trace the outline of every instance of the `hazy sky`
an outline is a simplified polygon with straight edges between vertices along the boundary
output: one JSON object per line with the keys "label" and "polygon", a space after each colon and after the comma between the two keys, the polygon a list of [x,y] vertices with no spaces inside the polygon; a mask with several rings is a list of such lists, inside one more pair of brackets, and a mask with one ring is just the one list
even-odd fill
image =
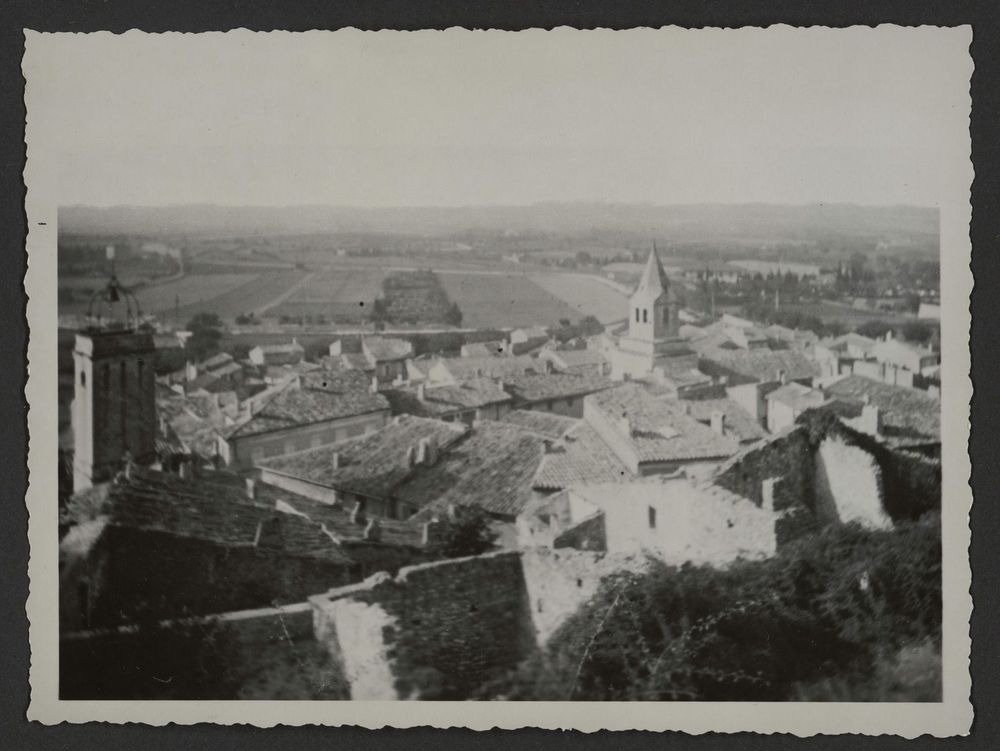
{"label": "hazy sky", "polygon": [[968,105],[967,38],[954,30],[879,28],[846,30],[638,31],[624,32],[355,32],[292,34],[33,35],[26,60],[29,117],[43,142],[60,144],[51,157],[62,204],[155,204],[211,202],[225,204],[461,205],[575,200],[668,203],[723,202],[840,202],[935,205],[939,200],[938,177],[955,157],[954,110]]}

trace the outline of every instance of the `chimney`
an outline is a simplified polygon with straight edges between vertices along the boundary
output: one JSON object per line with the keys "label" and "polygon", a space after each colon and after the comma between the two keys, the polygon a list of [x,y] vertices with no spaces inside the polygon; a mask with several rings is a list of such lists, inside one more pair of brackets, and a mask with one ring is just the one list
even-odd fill
{"label": "chimney", "polygon": [[414,446],[411,445],[407,448],[405,458],[406,463],[407,467],[413,467],[415,462],[416,456],[416,452]]}
{"label": "chimney", "polygon": [[418,442],[416,450],[416,458],[415,460],[416,464],[424,465],[428,464],[428,442],[426,438],[422,438]]}
{"label": "chimney", "polygon": [[892,340],[894,335],[893,331],[894,330],[890,329],[885,333],[885,341],[887,342]]}
{"label": "chimney", "polygon": [[198,371],[197,366],[188,361],[185,365],[185,379],[188,383],[194,380],[198,377]]}
{"label": "chimney", "polygon": [[363,539],[376,542],[381,540],[381,529],[376,519],[373,518],[368,521],[363,533]]}
{"label": "chimney", "polygon": [[543,453],[548,454],[552,453],[553,449],[553,441],[547,438],[543,440]]}
{"label": "chimney", "polygon": [[867,403],[862,409],[861,422],[861,427],[862,431],[876,437],[881,434],[883,430],[883,426],[882,415],[878,407]]}
{"label": "chimney", "polygon": [[339,457],[339,452],[334,451],[331,457],[331,469],[339,469],[340,464]]}
{"label": "chimney", "polygon": [[548,374],[552,372],[552,362],[547,358],[543,360],[543,373]]}
{"label": "chimney", "polygon": [[245,483],[245,487],[246,497],[250,500],[254,500],[256,497],[256,481],[252,478],[246,478]]}
{"label": "chimney", "polygon": [[350,520],[351,524],[357,524],[361,523],[362,516],[361,515],[361,511],[362,505],[360,501],[355,501],[355,502],[351,509],[350,514]]}
{"label": "chimney", "polygon": [[786,371],[783,369],[779,369],[777,372],[777,379],[780,384],[784,385],[787,381]]}
{"label": "chimney", "polygon": [[420,402],[426,401],[426,388],[425,383],[422,382],[417,385],[417,397]]}
{"label": "chimney", "polygon": [[498,378],[496,382],[498,387],[500,391],[505,391],[505,383],[503,379],[504,378]]}
{"label": "chimney", "polygon": [[370,389],[372,393],[377,393],[379,389],[379,380],[377,375],[373,375],[371,382],[371,386]]}
{"label": "chimney", "polygon": [[716,410],[711,413],[710,419],[711,429],[716,433],[720,435],[725,435],[725,415],[723,411]]}

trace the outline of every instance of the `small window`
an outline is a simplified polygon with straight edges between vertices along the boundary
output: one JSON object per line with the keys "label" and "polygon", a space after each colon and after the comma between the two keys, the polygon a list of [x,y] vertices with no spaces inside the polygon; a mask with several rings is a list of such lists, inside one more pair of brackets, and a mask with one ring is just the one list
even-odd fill
{"label": "small window", "polygon": [[543,601],[539,598],[536,603],[536,608],[538,613],[542,613],[543,611]]}
{"label": "small window", "polygon": [[648,509],[648,523],[650,529],[655,529],[657,521],[657,515],[655,507],[649,506]]}
{"label": "small window", "polygon": [[580,578],[579,577],[576,581],[577,586],[578,588],[582,588],[583,584],[583,580]]}
{"label": "small window", "polygon": [[82,370],[80,372],[80,383],[81,387],[86,387],[86,372]]}
{"label": "small window", "polygon": [[647,323],[648,321],[647,317],[648,313],[648,309],[643,309],[642,312],[642,321],[643,323]]}
{"label": "small window", "polygon": [[636,322],[640,322],[640,309],[636,308],[635,313]]}

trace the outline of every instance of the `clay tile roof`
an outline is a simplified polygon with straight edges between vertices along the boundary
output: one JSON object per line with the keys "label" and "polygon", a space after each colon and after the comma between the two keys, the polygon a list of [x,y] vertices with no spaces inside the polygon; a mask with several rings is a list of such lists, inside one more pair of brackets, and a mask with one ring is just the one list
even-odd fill
{"label": "clay tile roof", "polygon": [[487,378],[472,378],[455,385],[425,386],[424,399],[420,401],[417,388],[409,387],[394,389],[387,389],[382,392],[388,400],[394,414],[408,414],[426,417],[442,416],[465,410],[478,408],[493,404],[507,402],[512,398],[494,381]]}
{"label": "clay tile roof", "polygon": [[518,409],[509,412],[500,418],[501,422],[509,423],[551,439],[556,439],[561,437],[572,428],[580,423],[578,419],[556,414],[532,410]]}
{"label": "clay tile roof", "polygon": [[601,352],[591,349],[570,349],[568,350],[558,350],[553,353],[556,358],[564,363],[566,368],[573,368],[587,366],[595,366],[602,365],[608,361]]}
{"label": "clay tile roof", "polygon": [[[264,460],[259,467],[327,487],[377,498],[387,498],[392,492],[394,487],[414,471],[408,460],[407,452],[423,439],[436,441],[440,451],[444,452],[467,433],[468,428],[462,424],[404,415],[394,422],[372,433],[330,446],[326,446]],[[338,457],[335,468],[334,453]]]}
{"label": "clay tile roof", "polygon": [[230,437],[241,437],[332,420],[389,409],[389,404],[383,395],[371,392],[368,380],[364,375],[356,372],[344,371],[336,373],[313,373],[303,377],[303,384],[300,389],[291,384],[274,395],[260,407],[258,411],[230,432]]}
{"label": "clay tile roof", "polygon": [[794,382],[788,383],[769,393],[765,398],[769,401],[778,401],[797,409],[805,409],[818,406],[824,402],[825,398],[821,391]]}
{"label": "clay tile roof", "polygon": [[442,358],[436,362],[444,365],[453,379],[457,381],[462,381],[477,377],[506,378],[527,372],[541,372],[544,364],[529,356],[489,356],[483,357]]}
{"label": "clay tile roof", "polygon": [[543,453],[543,439],[538,435],[507,423],[485,420],[478,422],[469,435],[441,457],[435,465],[418,468],[395,492],[396,497],[422,507],[434,504],[435,508],[443,508],[451,504],[458,506],[478,506],[488,513],[508,517],[516,516],[533,496],[532,479],[541,461]]}
{"label": "clay tile roof", "polygon": [[600,374],[583,372],[571,373],[551,372],[553,373],[534,373],[514,375],[504,379],[504,386],[518,401],[533,402],[590,394],[613,386],[611,381]]}
{"label": "clay tile roof", "polygon": [[233,357],[227,353],[220,353],[209,358],[199,363],[199,367],[205,370],[211,370],[233,362]]}
{"label": "clay tile roof", "polygon": [[860,405],[866,396],[880,410],[886,436],[897,443],[930,441],[935,442],[940,441],[940,402],[921,390],[887,384],[864,376],[850,375],[825,387],[826,396]]}
{"label": "clay tile roof", "polygon": [[710,424],[712,412],[722,412],[725,416],[725,428],[727,435],[731,435],[741,442],[754,441],[765,437],[769,434],[752,415],[736,402],[728,398],[693,400],[680,402],[682,410],[685,404],[689,415],[703,424]]}
{"label": "clay tile roof", "polygon": [[[254,499],[247,497],[244,478],[227,472],[206,471],[191,479],[181,479],[177,475],[135,467],[130,476],[106,485],[106,494],[98,507],[92,502],[86,513],[107,519],[110,525],[165,533],[175,536],[197,539],[223,546],[249,546],[254,545],[260,524],[275,519],[279,520],[282,543],[280,552],[286,555],[316,557],[348,564],[356,559],[354,544],[362,542],[363,527],[351,523],[349,512],[258,482]],[[381,545],[421,546],[421,529],[416,525],[386,520],[380,523],[382,534]]]}
{"label": "clay tile roof", "polygon": [[633,478],[632,474],[588,423],[581,421],[560,440],[545,455],[532,483],[534,488],[540,490],[559,490],[578,483],[617,482]]}
{"label": "clay tile roof", "polygon": [[755,381],[764,382],[776,381],[780,370],[785,371],[786,378],[793,380],[816,377],[821,374],[818,364],[797,350],[791,349],[776,350],[764,349],[747,350],[718,347],[711,347],[700,351],[701,357],[708,365]]}
{"label": "clay tile roof", "polygon": [[641,384],[628,383],[613,389],[598,392],[587,397],[588,402],[601,411],[613,425],[624,415],[630,419],[631,435],[625,436],[641,461],[681,461],[729,457],[739,449],[738,442],[729,436],[719,434],[684,412],[679,403],[655,397],[647,393]]}
{"label": "clay tile roof", "polygon": [[408,341],[403,339],[377,336],[364,337],[362,347],[369,352],[376,361],[391,360],[397,360],[412,356],[413,352],[412,344]]}

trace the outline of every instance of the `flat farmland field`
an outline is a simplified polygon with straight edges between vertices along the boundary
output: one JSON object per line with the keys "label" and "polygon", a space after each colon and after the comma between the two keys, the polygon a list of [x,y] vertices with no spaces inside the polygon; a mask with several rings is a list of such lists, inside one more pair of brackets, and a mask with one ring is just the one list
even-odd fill
{"label": "flat farmland field", "polygon": [[533,282],[524,274],[482,273],[452,273],[438,270],[439,277],[450,299],[458,305],[463,314],[463,326],[480,328],[503,327],[518,327],[536,325],[556,325],[561,318],[577,319],[581,316],[577,310]]}
{"label": "flat farmland field", "polygon": [[269,316],[322,316],[329,320],[361,320],[367,316],[375,299],[380,293],[384,271],[376,268],[342,268],[314,272],[284,300],[266,311]]}
{"label": "flat farmland field", "polygon": [[[254,281],[258,275],[254,273],[228,273],[230,274],[188,275],[176,280],[147,286],[131,285],[128,279],[123,280],[126,287],[131,286],[141,309],[146,313],[158,313],[173,312],[176,300],[183,310],[191,306],[203,306],[220,296]],[[59,280],[60,300],[60,314],[84,314],[87,310],[91,293],[107,283],[104,279],[65,278]]]}
{"label": "flat farmland field", "polygon": [[206,303],[230,291],[252,282],[257,276],[252,273],[232,273],[224,274],[190,275],[169,283],[140,288],[135,293],[140,305],[145,312],[165,312],[174,310],[175,300],[182,309]]}
{"label": "flat farmland field", "polygon": [[609,285],[594,278],[578,274],[531,274],[530,280],[551,294],[562,300],[576,311],[575,319],[587,315],[594,315],[601,323],[610,323],[627,317],[628,301],[626,296]]}
{"label": "flat farmland field", "polygon": [[[182,298],[179,313],[179,322],[183,323],[196,313],[203,312],[217,313],[223,320],[256,310],[283,296],[306,276],[306,272],[294,270],[282,270],[253,275],[245,283],[222,292],[211,298],[186,304]],[[162,311],[166,314],[172,313],[172,306]],[[220,275],[214,274],[205,277],[214,280]]]}

